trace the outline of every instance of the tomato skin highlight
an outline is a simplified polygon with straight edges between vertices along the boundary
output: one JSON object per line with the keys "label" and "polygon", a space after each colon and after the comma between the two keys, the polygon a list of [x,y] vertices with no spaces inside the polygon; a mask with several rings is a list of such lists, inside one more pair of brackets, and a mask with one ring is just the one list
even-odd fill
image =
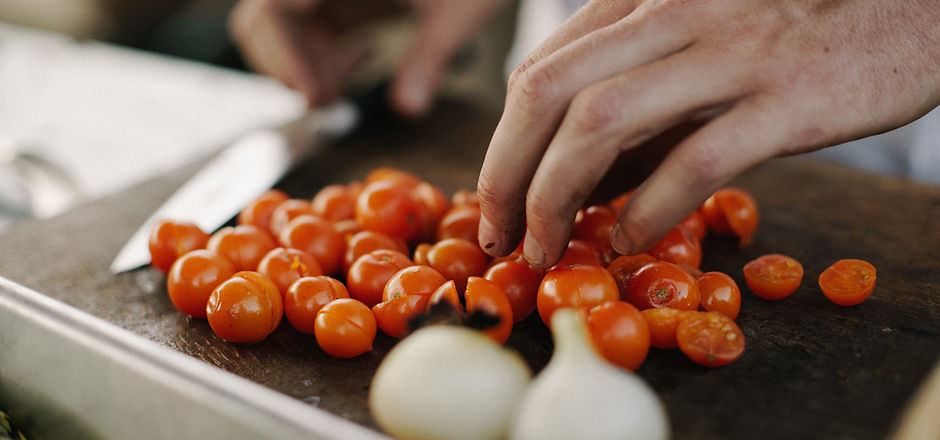
{"label": "tomato skin highlight", "polygon": [[393,275],[400,270],[413,264],[406,254],[392,250],[384,249],[370,252],[358,258],[352,265],[347,273],[346,280],[347,288],[351,297],[358,300],[370,307],[383,301],[383,294],[386,284]]}
{"label": "tomato skin highlight", "polygon": [[752,292],[759,297],[768,300],[781,300],[793,294],[800,285],[804,272],[802,265],[794,258],[781,254],[765,254],[745,264],[743,271],[746,283]]}
{"label": "tomato skin highlight", "polygon": [[377,329],[375,318],[371,310],[363,303],[351,298],[339,298],[327,304],[318,312],[315,322],[315,337],[318,344],[324,352],[334,357],[343,358],[352,358],[371,350],[376,335]]}
{"label": "tomato skin highlight", "polygon": [[311,255],[316,259],[320,266],[323,274],[332,275],[340,271],[346,248],[346,240],[328,220],[314,215],[303,215],[293,219],[281,229],[279,240],[282,245],[286,247],[298,249]]}
{"label": "tomato skin highlight", "polygon": [[741,293],[735,281],[725,273],[712,271],[713,272],[704,272],[696,277],[696,282],[699,286],[701,306],[707,311],[715,311],[724,314],[733,320],[737,318],[741,307]]}
{"label": "tomato skin highlight", "polygon": [[210,236],[194,224],[186,222],[178,222],[170,220],[159,220],[152,227],[148,242],[152,266],[163,272],[168,272],[174,261],[189,251],[205,248]]}
{"label": "tomato skin highlight", "polygon": [[681,320],[677,328],[677,341],[679,349],[691,359],[698,364],[710,367],[723,366],[735,360],[743,353],[746,344],[743,333],[733,320],[718,312],[688,312]]}
{"label": "tomato skin highlight", "polygon": [[168,272],[166,281],[168,294],[171,301],[176,308],[185,314],[197,318],[206,318],[206,305],[213,290],[220,284],[236,273],[234,265],[229,261],[206,249],[198,249],[186,253],[175,261]]}
{"label": "tomato skin highlight", "polygon": [[681,267],[673,263],[662,261],[657,261],[643,266],[628,280],[626,300],[641,310],[650,308],[669,307],[685,310],[696,310],[700,303],[700,295],[694,277]]}
{"label": "tomato skin highlight", "polygon": [[543,322],[550,328],[551,318],[555,310],[565,307],[580,308],[589,308],[610,301],[619,299],[619,291],[613,277],[605,268],[594,265],[574,265],[554,269],[548,272],[543,278],[537,294],[537,310]]}
{"label": "tomato skin highlight", "polygon": [[389,301],[399,297],[413,295],[428,297],[441,285],[447,281],[444,275],[435,269],[429,266],[419,265],[411,265],[401,269],[392,275],[387,281],[383,290],[382,301]]}
{"label": "tomato skin highlight", "polygon": [[275,239],[267,232],[254,225],[238,225],[225,227],[213,233],[206,245],[208,249],[229,260],[240,271],[255,271],[260,261],[266,254],[277,246]]}
{"label": "tomato skin highlight", "polygon": [[308,253],[297,249],[278,247],[268,252],[258,264],[257,271],[272,281],[278,288],[283,297],[293,282],[302,277],[323,275],[322,270],[317,260]]}
{"label": "tomato skin highlight", "polygon": [[207,303],[207,319],[211,328],[215,334],[225,341],[239,343],[251,343],[260,342],[276,329],[284,315],[282,298],[273,282],[258,273],[250,271],[241,271],[222,283],[212,292]]}
{"label": "tomato skin highlight", "polygon": [[650,337],[649,326],[640,311],[634,305],[621,301],[610,301],[587,310],[587,324],[594,343],[605,358],[612,363],[630,371],[635,371],[645,360],[650,347]]}
{"label": "tomato skin highlight", "polygon": [[271,189],[260,196],[240,211],[237,217],[237,224],[241,225],[246,224],[251,224],[256,226],[263,230],[270,231],[270,223],[273,212],[280,204],[289,199],[289,197],[285,192],[275,189]]}
{"label": "tomato skin highlight", "polygon": [[818,284],[823,294],[832,302],[841,306],[853,306],[865,301],[870,296],[874,289],[876,281],[876,269],[872,264],[866,261],[857,259],[844,259],[838,261],[822,272],[818,278]]}

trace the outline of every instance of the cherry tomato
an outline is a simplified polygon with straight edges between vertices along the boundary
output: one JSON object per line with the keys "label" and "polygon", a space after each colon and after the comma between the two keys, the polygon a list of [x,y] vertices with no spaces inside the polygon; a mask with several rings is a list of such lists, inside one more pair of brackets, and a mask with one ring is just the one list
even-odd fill
{"label": "cherry tomato", "polygon": [[425,312],[429,303],[430,295],[404,295],[379,303],[372,307],[372,312],[374,315],[378,328],[384,333],[394,338],[401,338],[407,335],[411,329],[409,325],[410,321]]}
{"label": "cherry tomato", "polygon": [[479,207],[479,197],[475,191],[471,191],[464,189],[459,189],[451,196],[452,205],[457,206],[475,205],[475,206]]}
{"label": "cherry tomato", "polygon": [[291,220],[281,231],[279,238],[282,246],[298,249],[311,254],[319,263],[323,274],[331,275],[340,272],[346,248],[346,240],[333,226],[328,220],[312,215],[304,215]]}
{"label": "cherry tomato", "polygon": [[551,317],[555,310],[565,307],[582,308],[589,308],[610,301],[619,300],[619,292],[613,276],[602,267],[593,265],[574,265],[554,269],[548,272],[541,281],[537,295],[537,309],[542,320],[547,326],[551,326]]}
{"label": "cherry tomato", "polygon": [[685,229],[677,226],[672,228],[666,235],[645,252],[658,260],[666,261],[695,268],[699,267],[702,256],[702,251],[701,246],[698,240],[692,233]]}
{"label": "cherry tomato", "polygon": [[356,209],[356,219],[364,230],[372,230],[381,232],[394,238],[409,240],[415,237],[420,229],[418,214],[419,206],[412,196],[409,188],[398,184],[390,180],[379,180],[367,184],[357,198]]}
{"label": "cherry tomato", "polygon": [[541,278],[536,270],[530,265],[523,261],[502,261],[490,266],[484,274],[483,277],[499,285],[503,290],[510,304],[515,322],[519,322],[528,317],[536,308],[536,301]]}
{"label": "cherry tomato", "polygon": [[713,311],[721,313],[733,320],[737,318],[741,307],[741,293],[735,281],[725,273],[712,271],[713,272],[705,272],[697,276],[696,280],[699,289],[701,306],[707,311]]}
{"label": "cherry tomato", "polygon": [[272,212],[270,222],[270,231],[275,237],[279,236],[281,232],[288,224],[292,220],[300,216],[307,215],[315,215],[310,201],[301,199],[288,199],[279,204]]}
{"label": "cherry tomato", "polygon": [[318,312],[315,322],[315,336],[318,344],[324,352],[332,356],[340,358],[349,358],[358,356],[371,350],[376,334],[376,320],[371,310],[363,303],[351,298],[339,298],[327,304]]}
{"label": "cherry tomato", "polygon": [[349,268],[356,259],[365,254],[372,251],[384,249],[389,249],[398,251],[406,255],[408,251],[408,245],[401,239],[395,239],[385,234],[375,231],[367,231],[365,230],[356,232],[347,239],[346,248],[344,258],[344,272],[348,272]]}
{"label": "cherry tomato", "polygon": [[707,225],[717,233],[725,235],[735,235],[740,238],[742,246],[750,243],[759,221],[757,205],[752,196],[742,189],[736,188],[724,188],[718,190],[703,203],[701,210]]}
{"label": "cherry tomato", "polygon": [[679,349],[692,360],[701,365],[712,367],[721,366],[731,362],[739,357],[745,349],[745,338],[743,333],[733,320],[718,312],[691,312],[683,316],[678,326],[676,335]]}
{"label": "cherry tomato", "polygon": [[186,253],[173,263],[167,275],[167,290],[171,301],[176,308],[187,315],[198,318],[205,318],[207,301],[213,290],[220,284],[236,273],[236,269],[232,263],[211,251],[204,249],[198,249]]}
{"label": "cherry tomato", "polygon": [[628,282],[640,268],[647,264],[657,261],[655,258],[645,253],[620,256],[613,260],[607,267],[608,272],[612,274],[617,283],[621,300],[627,301],[626,291]]}
{"label": "cherry tomato", "polygon": [[275,239],[267,232],[255,225],[242,225],[223,227],[212,235],[207,243],[207,248],[232,262],[237,270],[244,271],[254,271],[261,260],[266,254],[277,246]]}
{"label": "cherry tomato", "polygon": [[379,167],[370,171],[363,180],[366,185],[378,181],[388,181],[408,188],[412,188],[424,181],[417,175],[400,169],[389,167]]}
{"label": "cherry tomato", "polygon": [[416,264],[425,265],[429,265],[428,257],[427,256],[429,252],[433,245],[429,243],[421,243],[416,246],[413,255],[413,260]]}
{"label": "cherry tomato", "polygon": [[677,226],[681,227],[688,231],[697,238],[700,243],[707,235],[707,227],[704,214],[702,214],[701,210],[697,209],[691,213],[678,224]]}
{"label": "cherry tomato", "polygon": [[[573,238],[586,240],[593,243],[599,251],[599,254],[606,257],[615,255],[610,242],[610,234],[612,229],[617,222],[619,214],[608,205],[593,205],[579,211],[573,226],[571,236]],[[609,264],[609,260],[604,264]]]}
{"label": "cherry tomato", "polygon": [[553,265],[549,270],[556,268],[577,265],[586,265],[603,266],[597,246],[592,242],[580,239],[570,239],[568,243],[567,247],[560,260]]}
{"label": "cherry tomato", "polygon": [[818,283],[824,295],[833,303],[843,306],[853,306],[865,301],[873,291],[876,281],[876,268],[867,261],[856,259],[844,259],[836,262],[821,273],[818,279]]}
{"label": "cherry tomato", "polygon": [[627,370],[634,371],[644,362],[650,347],[650,332],[647,322],[636,307],[628,303],[620,301],[610,301],[588,309],[587,316],[587,325],[593,341],[601,354],[610,362]]}
{"label": "cherry tomato", "polygon": [[149,249],[151,257],[151,265],[163,272],[167,272],[175,260],[189,251],[205,248],[210,236],[193,223],[170,221],[172,220],[160,220],[154,224],[149,237]]}
{"label": "cherry tomato", "polygon": [[388,280],[398,271],[413,264],[406,254],[388,249],[369,252],[356,260],[351,266],[347,274],[346,281],[350,296],[371,307],[382,301],[384,288]]}
{"label": "cherry tomato", "polygon": [[804,273],[802,265],[796,260],[791,257],[781,254],[765,254],[745,264],[743,271],[746,283],[752,292],[763,299],[772,300],[778,300],[788,297],[799,287]]}
{"label": "cherry tomato", "polygon": [[289,196],[281,190],[271,189],[260,196],[240,211],[236,220],[237,224],[252,224],[266,231],[270,231],[270,223],[273,212],[280,204],[289,199]]}
{"label": "cherry tomato", "polygon": [[514,321],[511,305],[502,288],[498,284],[481,277],[472,276],[468,278],[465,294],[467,315],[480,311],[499,318],[499,323],[492,327],[483,330],[483,333],[498,343],[503,344],[507,341],[511,333]]}
{"label": "cherry tomato", "polygon": [[700,297],[697,285],[693,276],[676,264],[663,261],[657,261],[641,267],[627,283],[627,301],[641,310],[650,308],[669,307],[685,310],[696,310],[700,303]]}
{"label": "cherry tomato", "polygon": [[445,301],[451,305],[458,316],[464,316],[464,309],[460,300],[460,295],[457,290],[455,284],[452,280],[448,280],[437,288],[431,295],[428,302],[428,309],[429,309],[436,304]]}
{"label": "cherry tomato", "polygon": [[642,310],[641,314],[648,324],[650,336],[650,343],[652,347],[663,349],[671,349],[678,347],[677,336],[677,328],[683,317],[690,313],[698,313],[694,311],[681,310],[668,307],[662,308],[653,308]]}
{"label": "cherry tomato", "polygon": [[438,241],[450,238],[462,238],[475,243],[477,242],[477,235],[481,213],[480,209],[478,205],[454,205],[441,219],[437,227],[437,232],[436,237]]}
{"label": "cherry tomato", "polygon": [[488,257],[485,253],[476,243],[459,238],[450,238],[435,243],[427,252],[428,265],[440,272],[446,279],[454,280],[458,290],[465,290],[467,278],[471,276],[482,276],[488,265]]}
{"label": "cherry tomato", "polygon": [[298,279],[304,277],[322,275],[322,270],[317,260],[308,253],[297,249],[278,247],[268,252],[258,264],[257,271],[272,281],[277,287],[282,296],[286,293],[291,284]]}
{"label": "cherry tomato", "polygon": [[383,301],[389,301],[401,296],[414,295],[429,297],[439,286],[447,281],[444,275],[430,266],[418,265],[413,265],[401,269],[391,276],[386,283],[384,288],[382,297]]}
{"label": "cherry tomato", "polygon": [[339,280],[328,276],[321,275],[302,277],[293,282],[288,288],[284,297],[284,305],[285,315],[292,326],[299,331],[309,334],[315,334],[315,322],[318,312],[327,304],[336,299],[350,297],[346,288]]}
{"label": "cherry tomato", "polygon": [[349,220],[342,220],[335,222],[333,222],[334,228],[340,235],[347,239],[353,235],[361,231],[361,227],[355,219],[351,219]]}
{"label": "cherry tomato", "polygon": [[207,305],[207,317],[210,327],[217,336],[228,342],[245,343],[259,342],[264,339],[277,328],[284,314],[282,298],[275,285],[265,277],[255,272],[241,270],[219,285],[210,295]]}
{"label": "cherry tomato", "polygon": [[358,194],[357,190],[350,186],[339,184],[331,184],[320,189],[311,200],[311,208],[313,214],[332,222],[355,219],[355,204]]}
{"label": "cherry tomato", "polygon": [[443,217],[451,207],[450,201],[438,187],[426,182],[421,182],[411,190],[412,197],[416,200],[419,206],[418,215],[419,230],[418,234],[415,238],[416,241],[430,241],[436,238],[439,223]]}

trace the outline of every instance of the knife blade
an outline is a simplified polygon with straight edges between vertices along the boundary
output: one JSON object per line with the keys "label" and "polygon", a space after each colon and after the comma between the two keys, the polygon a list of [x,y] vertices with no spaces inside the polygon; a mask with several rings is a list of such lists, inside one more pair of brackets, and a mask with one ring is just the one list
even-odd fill
{"label": "knife blade", "polygon": [[110,265],[110,271],[116,274],[144,266],[150,262],[148,242],[153,224],[162,219],[191,222],[210,234],[231,219],[250,202],[270,188],[296,164],[329,142],[350,132],[361,123],[367,113],[375,113],[376,102],[384,100],[383,87],[378,87],[355,99],[342,99],[306,113],[297,119],[278,126],[261,129],[248,133],[223,149],[169,197],[137,230],[118,253]]}

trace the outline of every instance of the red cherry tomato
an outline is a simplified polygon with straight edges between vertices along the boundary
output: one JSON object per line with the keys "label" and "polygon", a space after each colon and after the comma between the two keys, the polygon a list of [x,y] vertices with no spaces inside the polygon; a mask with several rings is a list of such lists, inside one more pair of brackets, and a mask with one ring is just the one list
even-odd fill
{"label": "red cherry tomato", "polygon": [[733,320],[737,318],[741,307],[741,293],[735,281],[725,273],[712,271],[700,274],[696,278],[700,294],[700,301],[702,308],[708,311],[713,311],[721,313]]}
{"label": "red cherry tomato", "polygon": [[210,236],[194,224],[161,219],[154,224],[149,237],[149,249],[151,257],[151,265],[163,272],[167,272],[175,260],[189,251],[205,248]]}
{"label": "red cherry tomato", "polygon": [[608,272],[612,274],[617,283],[621,300],[627,301],[627,286],[628,282],[640,268],[650,263],[657,261],[656,259],[648,254],[642,253],[641,254],[620,256],[613,260],[607,267]]}
{"label": "red cherry tomato", "polygon": [[670,307],[685,310],[696,310],[700,303],[700,297],[697,285],[694,278],[686,271],[676,264],[663,261],[659,261],[642,266],[627,283],[627,301],[634,305],[641,310],[651,308]]}
{"label": "red cherry tomato", "polygon": [[401,338],[407,335],[411,329],[409,325],[410,321],[424,313],[428,307],[430,295],[404,295],[376,304],[372,309],[378,328],[384,333],[394,338]]}
{"label": "red cherry tomato", "polygon": [[277,328],[284,314],[282,298],[274,283],[258,273],[249,271],[240,271],[217,287],[210,296],[207,305],[207,320],[214,333],[225,341],[240,343],[254,343],[264,339]]}
{"label": "red cherry tomato", "polygon": [[370,307],[382,302],[384,288],[389,279],[398,271],[413,264],[406,254],[392,250],[376,250],[363,255],[354,262],[347,273],[346,281],[350,296],[362,302]]}
{"label": "red cherry tomato", "polygon": [[278,237],[291,220],[304,215],[315,215],[312,207],[312,203],[308,200],[300,199],[288,199],[279,204],[272,212],[270,222],[270,231],[273,236]]}
{"label": "red cherry tomato", "polygon": [[340,184],[331,184],[320,189],[311,200],[311,205],[312,213],[331,222],[336,222],[355,218],[355,204],[358,193],[356,187]]}
{"label": "red cherry tomato", "polygon": [[385,234],[375,231],[369,231],[365,230],[356,232],[347,239],[346,249],[344,257],[344,273],[347,272],[352,263],[361,256],[372,251],[384,249],[389,249],[398,251],[406,255],[408,251],[408,245],[401,239],[395,239]]}
{"label": "red cherry tomato", "polygon": [[718,312],[690,312],[684,315],[677,328],[677,340],[679,349],[691,359],[698,364],[711,367],[722,366],[735,360],[742,354],[745,348],[745,338],[743,333],[733,320]]}
{"label": "red cherry tomato", "polygon": [[376,334],[376,322],[372,311],[363,303],[351,298],[339,298],[325,305],[318,313],[315,322],[315,336],[318,344],[324,352],[334,357],[343,358],[355,357],[371,350]]}
{"label": "red cherry tomato", "polygon": [[474,205],[479,207],[479,197],[475,191],[471,191],[464,189],[459,189],[451,196],[452,205],[457,206]]}
{"label": "red cherry tomato", "polygon": [[415,295],[429,297],[439,286],[447,281],[444,275],[430,266],[418,265],[413,265],[401,269],[391,276],[385,285],[382,297],[383,301],[388,301],[402,296]]}
{"label": "red cherry tomato", "polygon": [[593,341],[601,354],[610,362],[627,370],[634,371],[645,361],[650,347],[650,332],[647,322],[636,307],[628,303],[620,301],[610,301],[587,310],[587,325]]}
{"label": "red cherry tomato", "polygon": [[450,238],[461,238],[476,243],[481,213],[479,205],[455,205],[442,217],[437,227],[437,232],[436,237],[438,241]]}
{"label": "red cherry tomato", "polygon": [[455,281],[458,291],[465,290],[467,278],[471,276],[482,276],[488,265],[488,257],[485,253],[476,243],[459,238],[450,238],[437,242],[428,249],[427,254],[428,265],[440,272],[447,279]]}
{"label": "red cherry tomato", "polygon": [[573,265],[575,266],[560,267],[549,271],[542,280],[537,295],[537,309],[542,320],[547,326],[551,326],[551,317],[556,309],[565,307],[580,308],[589,308],[610,301],[619,300],[619,292],[613,276],[602,267],[593,265]]}
{"label": "red cherry tomato", "polygon": [[266,192],[253,201],[239,212],[236,220],[238,225],[249,224],[254,225],[266,231],[270,231],[270,223],[273,212],[280,204],[289,199],[289,196],[281,190],[271,189]]}
{"label": "red cherry tomato", "polygon": [[694,268],[698,268],[700,264],[702,256],[702,251],[701,246],[698,240],[692,233],[685,229],[677,226],[672,228],[666,235],[646,251],[646,253],[659,260],[665,261]]}
{"label": "red cherry tomato", "polygon": [[302,277],[323,275],[322,270],[317,260],[308,253],[297,249],[278,247],[268,252],[258,264],[257,271],[272,281],[276,285],[283,296],[293,282]]}
{"label": "red cherry tomato", "polygon": [[315,334],[315,322],[318,312],[327,304],[336,299],[349,297],[347,289],[339,280],[323,275],[309,276],[298,279],[289,286],[284,297],[284,305],[285,315],[292,326],[299,331],[309,334]]}
{"label": "red cherry tomato", "polygon": [[677,328],[683,317],[690,313],[698,313],[695,311],[689,311],[666,307],[662,308],[653,308],[642,310],[641,314],[648,324],[650,335],[650,343],[652,347],[663,349],[670,349],[678,347],[677,336]]}
{"label": "red cherry tomato", "polygon": [[705,218],[706,224],[717,233],[725,235],[735,235],[740,238],[742,245],[747,245],[751,240],[759,223],[759,216],[756,202],[750,194],[740,188],[724,188],[718,190],[703,203],[701,210]]}
{"label": "red cherry tomato", "polygon": [[483,333],[498,343],[503,344],[507,341],[511,333],[514,321],[510,302],[502,288],[498,284],[481,277],[472,276],[468,278],[465,294],[466,310],[468,315],[481,311],[489,315],[499,317],[499,323],[492,327],[483,330]]}
{"label": "red cherry tomato", "polygon": [[174,262],[167,275],[167,290],[171,301],[176,308],[187,315],[198,318],[205,318],[208,299],[214,289],[220,284],[235,274],[236,270],[232,263],[211,251],[204,249],[196,249],[185,254]]}
{"label": "red cherry tomato", "polygon": [[687,230],[701,242],[707,234],[707,227],[704,214],[698,209],[691,213],[677,225]]}
{"label": "red cherry tomato", "polygon": [[254,271],[263,257],[277,246],[275,239],[267,232],[254,225],[239,225],[223,227],[212,235],[207,243],[207,248],[233,263],[237,270],[244,271]]}
{"label": "red cherry tomato", "polygon": [[484,273],[483,277],[495,283],[501,287],[509,300],[515,322],[519,322],[528,317],[536,308],[536,301],[541,278],[536,270],[530,265],[523,261],[507,261],[496,262]]}
{"label": "red cherry tomato", "polygon": [[778,300],[788,297],[799,287],[804,273],[802,265],[796,260],[791,257],[781,254],[765,254],[745,264],[743,271],[746,283],[752,292],[763,299],[772,300]]}
{"label": "red cherry tomato", "polygon": [[[594,205],[580,210],[574,223],[571,234],[572,238],[581,239],[592,242],[598,250],[599,255],[606,258],[614,256],[615,253],[611,247],[610,238],[610,234],[612,229],[617,222],[618,216],[618,212],[614,211],[609,205]],[[603,263],[608,265],[610,260]]]}
{"label": "red cherry tomato", "polygon": [[599,250],[593,242],[580,239],[570,239],[568,243],[567,247],[560,260],[553,265],[549,270],[556,268],[577,265],[588,265],[603,266],[599,253]]}
{"label": "red cherry tomato", "polygon": [[320,265],[323,274],[331,275],[340,272],[346,248],[346,240],[333,226],[328,220],[312,215],[303,215],[292,220],[282,229],[279,238],[282,245],[286,247],[298,249],[308,253],[314,257]]}
{"label": "red cherry tomato", "polygon": [[818,283],[824,295],[833,303],[843,306],[854,306],[866,300],[872,294],[876,281],[876,269],[872,264],[866,261],[857,259],[844,259],[838,261],[821,273],[818,279]]}
{"label": "red cherry tomato", "polygon": [[410,240],[416,236],[420,229],[418,214],[419,206],[412,196],[409,188],[388,180],[379,180],[366,185],[357,198],[356,209],[356,219],[364,230],[374,230],[399,239]]}

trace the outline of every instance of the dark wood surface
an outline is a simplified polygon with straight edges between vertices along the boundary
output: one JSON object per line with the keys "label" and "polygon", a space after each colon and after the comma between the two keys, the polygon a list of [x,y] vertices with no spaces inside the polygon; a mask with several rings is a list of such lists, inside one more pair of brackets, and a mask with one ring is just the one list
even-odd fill
{"label": "dark wood surface", "polygon": [[[745,173],[732,183],[753,193],[760,206],[761,224],[753,244],[743,249],[724,237],[706,238],[702,269],[726,271],[741,285],[744,297],[739,321],[749,346],[739,361],[715,370],[695,365],[677,351],[652,350],[638,374],[650,382],[666,402],[677,439],[764,438],[878,439],[888,437],[907,403],[940,356],[940,226],[940,187],[864,173],[805,158],[772,160]],[[349,361],[324,356],[311,336],[301,334],[284,324],[264,342],[252,345],[227,344],[214,336],[205,321],[188,319],[173,308],[166,295],[163,275],[149,267],[116,276],[107,272],[110,261],[132,232],[200,164],[194,164],[51,220],[25,222],[0,234],[0,274],[140,335],[375,430],[366,402],[372,373],[395,340],[379,335],[373,351]],[[394,166],[417,173],[449,194],[460,188],[473,189],[486,145],[499,115],[459,105],[442,105],[432,117],[417,123],[388,122],[371,127],[306,162],[277,186],[295,197],[308,197],[325,184],[357,180],[377,166]],[[803,262],[806,274],[799,290],[784,301],[770,302],[758,299],[745,288],[740,267],[757,256],[773,252],[787,253]],[[869,301],[852,308],[837,307],[822,296],[815,279],[831,263],[842,258],[865,258],[878,268],[878,285]],[[516,326],[508,345],[520,351],[536,371],[545,365],[551,353],[551,337],[535,316]]]}

